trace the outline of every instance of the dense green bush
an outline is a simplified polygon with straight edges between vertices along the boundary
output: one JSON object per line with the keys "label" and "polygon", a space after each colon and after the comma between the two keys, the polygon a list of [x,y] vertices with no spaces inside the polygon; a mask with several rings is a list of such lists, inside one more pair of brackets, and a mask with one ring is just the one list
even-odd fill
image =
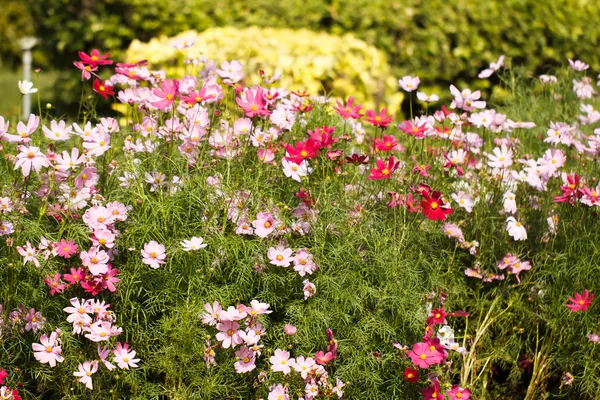
{"label": "dense green bush", "polygon": [[[600,31],[596,22],[600,17],[600,9],[594,0],[559,0],[548,2],[529,0],[511,0],[501,1],[471,0],[456,2],[440,0],[335,0],[292,0],[286,1],[260,0],[249,3],[230,0],[215,2],[207,0],[109,0],[97,2],[86,0],[26,0],[33,18],[30,23],[44,39],[43,50],[54,63],[69,64],[76,51],[96,46],[107,49],[124,48],[135,38],[144,41],[161,34],[174,35],[186,29],[202,30],[214,26],[232,25],[241,27],[251,25],[322,30],[338,34],[350,32],[386,51],[399,74],[409,73],[418,74],[429,83],[473,77],[478,70],[503,53],[513,57],[518,63],[534,69],[562,62],[569,56],[581,57],[595,68],[600,60],[595,47]],[[19,7],[20,1],[8,0],[12,7]],[[22,18],[29,19],[25,12]]]}
{"label": "dense green bush", "polygon": [[[600,10],[592,0],[559,0],[548,2],[529,0],[509,0],[503,1],[469,0],[456,3],[442,0],[338,0],[334,1],[316,0],[257,0],[249,3],[231,0],[216,2],[208,0],[106,0],[102,1],[80,0],[4,0],[0,22],[0,36],[10,39],[0,44],[0,60],[15,66],[20,56],[13,40],[21,34],[34,34],[43,39],[36,53],[36,63],[44,69],[60,66],[71,66],[78,50],[96,47],[122,53],[133,39],[145,41],[164,34],[172,36],[189,29],[201,31],[210,27],[230,25],[240,27],[255,25],[266,27],[305,28],[338,34],[351,33],[386,52],[396,78],[407,74],[420,75],[424,89],[439,90],[453,81],[484,89],[489,81],[474,79],[478,71],[502,54],[506,54],[518,64],[539,72],[565,62],[567,57],[579,57],[596,67],[600,61],[595,45],[600,35]],[[63,73],[56,85],[57,89],[50,100],[63,112],[77,110],[77,73]]]}

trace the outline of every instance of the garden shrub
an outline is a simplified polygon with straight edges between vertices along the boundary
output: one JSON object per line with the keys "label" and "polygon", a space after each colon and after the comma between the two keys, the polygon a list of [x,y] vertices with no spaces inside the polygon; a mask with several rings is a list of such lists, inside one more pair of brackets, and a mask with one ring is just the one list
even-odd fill
{"label": "garden shrub", "polygon": [[[404,95],[397,90],[397,80],[393,78],[385,56],[382,52],[351,35],[337,36],[305,30],[275,29],[254,27],[242,29],[229,28],[210,28],[200,33],[193,31],[186,31],[172,38],[164,37],[144,43],[134,39],[126,54],[128,61],[148,60],[151,66],[164,66],[169,75],[181,78],[191,66],[184,66],[184,59],[204,57],[213,60],[245,60],[245,71],[250,82],[260,80],[259,71],[264,70],[267,76],[281,74],[280,84],[291,90],[302,90],[344,98],[353,96],[367,107],[377,107],[381,104],[386,104],[391,113],[396,113]],[[186,40],[196,42],[184,52],[173,47],[173,43],[182,42]]]}

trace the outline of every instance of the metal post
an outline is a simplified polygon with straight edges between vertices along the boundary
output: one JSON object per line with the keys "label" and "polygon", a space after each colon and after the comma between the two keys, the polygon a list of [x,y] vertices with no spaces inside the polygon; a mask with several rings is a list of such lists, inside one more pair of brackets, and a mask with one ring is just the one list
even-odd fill
{"label": "metal post", "polygon": [[[31,71],[32,55],[31,50],[37,43],[37,39],[33,37],[25,37],[20,40],[19,43],[20,46],[23,51],[23,79],[26,81],[31,81]],[[31,112],[31,103],[30,94],[25,94],[27,95],[23,95],[22,106],[22,119],[27,120]]]}

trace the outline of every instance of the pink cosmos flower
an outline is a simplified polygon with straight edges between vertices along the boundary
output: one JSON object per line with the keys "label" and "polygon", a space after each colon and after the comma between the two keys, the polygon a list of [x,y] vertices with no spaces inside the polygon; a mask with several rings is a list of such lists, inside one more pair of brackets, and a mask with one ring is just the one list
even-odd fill
{"label": "pink cosmos flower", "polygon": [[20,255],[24,257],[24,263],[23,261],[24,266],[27,262],[31,262],[38,268],[40,268],[40,264],[36,257],[38,252],[36,248],[31,245],[29,241],[27,241],[26,244],[25,248],[21,247],[22,246],[17,246],[17,251]]}
{"label": "pink cosmos flower", "polygon": [[471,392],[469,389],[463,388],[457,385],[454,385],[451,389],[447,390],[446,393],[449,397],[452,400],[468,400],[470,397]]}
{"label": "pink cosmos flower", "polygon": [[270,386],[270,391],[267,400],[290,400],[290,398],[287,392],[287,390],[282,384],[278,384],[271,387]]}
{"label": "pink cosmos flower", "polygon": [[363,114],[359,113],[363,107],[362,105],[354,105],[354,99],[351,95],[345,105],[338,100],[336,100],[337,106],[332,107],[344,120],[351,119],[360,119]]}
{"label": "pink cosmos flower", "polygon": [[485,108],[487,102],[479,100],[481,96],[480,91],[470,92],[472,91],[468,89],[464,89],[461,93],[454,85],[450,85],[451,94],[455,97],[451,104],[452,108],[458,108],[463,109],[466,111],[471,111],[477,108]]}
{"label": "pink cosmos flower", "polygon": [[100,361],[104,364],[106,368],[110,371],[114,370],[116,367],[106,359],[110,353],[110,349],[106,346],[102,347],[98,344],[97,350]]}
{"label": "pink cosmos flower", "polygon": [[42,167],[48,167],[51,165],[50,162],[45,155],[41,152],[39,148],[34,146],[20,146],[19,150],[20,152],[15,159],[15,165],[14,170],[21,168],[23,176],[28,177],[32,169],[38,173]]}
{"label": "pink cosmos flower", "polygon": [[61,282],[61,275],[62,274],[58,273],[53,276],[51,275],[47,275],[44,280],[44,282],[50,289],[50,295],[53,296],[57,293],[61,294],[67,286],[67,285]]}
{"label": "pink cosmos flower", "polygon": [[58,124],[55,120],[51,121],[51,125],[50,129],[45,126],[42,127],[45,137],[53,141],[64,141],[70,139],[71,135],[72,127],[71,125],[67,126],[66,125],[65,121],[59,121]]}
{"label": "pink cosmos flower", "polygon": [[166,254],[165,253],[165,246],[155,241],[150,241],[143,246],[145,247],[141,251],[143,258],[142,262],[152,268],[156,269],[160,267],[160,265],[165,263]]}
{"label": "pink cosmos flower", "polygon": [[87,80],[91,79],[92,73],[97,71],[98,69],[97,65],[87,65],[85,64],[81,61],[74,61],[73,63],[75,67],[76,67],[82,71],[82,76],[81,80]]}
{"label": "pink cosmos flower", "polygon": [[275,228],[275,222],[273,216],[269,213],[265,212],[257,213],[256,219],[251,223],[254,228],[254,232],[259,238],[264,238],[273,232]]}
{"label": "pink cosmos flower", "polygon": [[329,352],[317,351],[315,354],[315,359],[317,364],[321,365],[325,365],[331,361],[335,359],[335,357],[333,353],[328,351]]}
{"label": "pink cosmos flower", "polygon": [[43,328],[44,324],[46,323],[46,319],[43,316],[40,311],[36,312],[34,308],[31,308],[26,315],[24,319],[25,319],[26,323],[25,327],[25,331],[33,331],[34,333]]}
{"label": "pink cosmos flower", "polygon": [[235,347],[243,341],[238,332],[239,328],[239,324],[234,321],[223,321],[225,322],[217,323],[216,328],[220,331],[216,335],[216,339],[221,342],[221,346],[226,349],[230,347]]}
{"label": "pink cosmos flower", "polygon": [[504,64],[505,55],[501,55],[497,61],[495,62],[490,63],[488,68],[483,70],[478,74],[478,78],[483,79],[490,77],[493,73],[500,69]]}
{"label": "pink cosmos flower", "polygon": [[0,129],[2,129],[3,133],[0,138],[11,143],[18,143],[22,144],[31,142],[30,135],[36,131],[39,125],[40,118],[34,114],[30,114],[28,121],[26,126],[22,121],[18,123],[17,128],[17,135],[11,134],[6,133],[9,125],[7,121],[4,125],[4,121],[3,118],[0,122],[3,122],[4,127],[0,126]]}
{"label": "pink cosmos flower", "polygon": [[272,310],[269,310],[270,305],[267,303],[262,303],[257,300],[252,300],[250,304],[250,307],[245,307],[245,311],[250,317],[254,318],[259,315],[268,314],[272,313]]}
{"label": "pink cosmos flower", "polygon": [[203,323],[214,326],[220,321],[220,315],[223,310],[220,304],[216,300],[212,306],[208,303],[205,304],[204,307],[207,313],[201,315]]}
{"label": "pink cosmos flower", "polygon": [[256,360],[255,353],[246,346],[242,346],[239,350],[235,352],[237,360],[234,364],[234,369],[235,367],[236,372],[240,374],[250,372],[256,368],[255,361]]}
{"label": "pink cosmos flower", "polygon": [[295,368],[296,364],[294,358],[290,358],[290,353],[286,351],[280,349],[276,349],[273,356],[270,356],[271,370],[277,372],[283,372],[285,376],[291,372],[291,368]]}
{"label": "pink cosmos flower", "polygon": [[571,68],[576,71],[583,71],[588,69],[589,67],[589,65],[579,60],[575,60],[575,61],[569,58],[568,61]]}
{"label": "pink cosmos flower", "polygon": [[265,93],[263,89],[259,87],[256,87],[252,89],[246,89],[242,96],[243,97],[236,97],[236,102],[238,105],[244,112],[247,117],[262,116],[263,117],[272,113],[267,107],[267,102],[265,98]]}
{"label": "pink cosmos flower", "polygon": [[316,294],[316,286],[307,279],[303,281],[303,287],[304,299],[306,300]]}
{"label": "pink cosmos flower", "polygon": [[411,92],[417,89],[420,83],[420,79],[417,77],[408,76],[404,76],[403,78],[398,81],[398,85],[405,91],[407,92]]}
{"label": "pink cosmos flower", "polygon": [[277,266],[285,267],[289,267],[294,259],[292,255],[293,254],[293,250],[289,248],[286,248],[282,245],[280,245],[276,248],[270,247],[268,251],[267,255],[270,260],[270,263]]}
{"label": "pink cosmos flower", "polygon": [[107,264],[109,260],[109,256],[105,251],[100,249],[96,247],[92,247],[87,251],[83,251],[79,254],[82,261],[83,266],[87,267],[92,275],[97,275],[106,273],[108,270]]}
{"label": "pink cosmos flower", "polygon": [[113,361],[117,363],[118,367],[122,369],[136,368],[138,367],[137,363],[141,360],[136,357],[136,351],[130,348],[129,347],[128,343],[122,344],[117,342],[116,347],[113,351],[114,356]]}
{"label": "pink cosmos flower", "polygon": [[295,335],[297,330],[298,329],[294,326],[290,324],[286,324],[284,327],[284,333],[289,336]]}
{"label": "pink cosmos flower", "polygon": [[70,256],[77,253],[78,252],[78,248],[77,244],[75,244],[73,240],[69,240],[68,243],[65,239],[61,239],[57,246],[58,254],[59,256],[64,258],[66,259],[70,258]]}
{"label": "pink cosmos flower", "polygon": [[154,88],[152,93],[161,100],[155,101],[151,101],[150,104],[155,107],[163,111],[167,110],[169,106],[173,104],[176,98],[179,94],[179,81],[176,79],[167,79],[161,83],[160,88]]}
{"label": "pink cosmos flower", "polygon": [[40,338],[40,344],[36,343],[32,343],[32,348],[34,352],[34,356],[39,362],[44,363],[48,363],[51,367],[55,367],[57,362],[62,362],[65,360],[61,355],[60,339],[58,339],[57,332],[52,332],[49,338],[44,333]]}
{"label": "pink cosmos flower", "polygon": [[294,259],[294,269],[299,275],[303,277],[307,274],[311,274],[318,268],[313,259],[313,255],[309,253],[306,249],[301,249],[296,252]]}
{"label": "pink cosmos flower", "polygon": [[575,298],[569,297],[569,301],[573,304],[566,304],[567,308],[574,312],[582,311],[586,311],[592,304],[593,299],[595,295],[590,293],[587,289],[585,289],[582,297],[579,293],[575,293]]}
{"label": "pink cosmos flower", "polygon": [[306,379],[308,375],[316,364],[315,359],[309,357],[300,356],[296,358],[294,368],[301,375],[302,379]]}
{"label": "pink cosmos flower", "polygon": [[78,371],[73,373],[74,376],[79,377],[78,381],[86,385],[87,389],[93,390],[92,375],[97,372],[98,368],[98,361],[85,361],[82,365],[81,362],[78,366]]}
{"label": "pink cosmos flower", "polygon": [[507,145],[502,145],[500,148],[496,147],[493,150],[494,155],[486,154],[486,155],[490,161],[488,161],[488,166],[495,168],[507,168],[511,166],[513,162],[512,159],[513,155],[513,151],[505,146]]}
{"label": "pink cosmos flower", "polygon": [[105,321],[99,320],[92,324],[89,328],[89,332],[84,336],[88,339],[94,342],[108,341],[112,336],[118,336],[122,332],[122,328],[118,328],[112,325],[109,321]]}
{"label": "pink cosmos flower", "polygon": [[431,350],[429,345],[421,342],[417,343],[413,346],[413,349],[407,352],[413,363],[417,366],[424,369],[429,368],[430,365],[438,364],[439,360],[437,351]]}

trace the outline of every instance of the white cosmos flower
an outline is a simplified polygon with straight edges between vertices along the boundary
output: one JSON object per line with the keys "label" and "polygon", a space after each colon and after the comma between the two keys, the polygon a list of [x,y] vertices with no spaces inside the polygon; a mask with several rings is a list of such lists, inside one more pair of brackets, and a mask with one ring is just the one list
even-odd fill
{"label": "white cosmos flower", "polygon": [[24,81],[18,80],[18,85],[20,92],[24,95],[36,93],[38,90],[37,88],[33,88],[33,82],[26,80],[22,80]]}

